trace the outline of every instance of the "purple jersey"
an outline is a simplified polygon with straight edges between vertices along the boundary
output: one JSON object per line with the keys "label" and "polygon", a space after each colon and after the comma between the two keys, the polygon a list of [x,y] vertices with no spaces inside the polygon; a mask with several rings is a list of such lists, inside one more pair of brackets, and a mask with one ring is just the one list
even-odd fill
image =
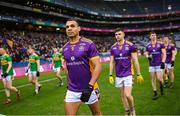
{"label": "purple jersey", "polygon": [[150,55],[152,56],[152,59],[150,63],[148,64],[151,66],[160,66],[162,61],[162,55],[161,57],[162,53],[162,49],[166,48],[165,47],[164,44],[157,42],[156,43],[154,48],[152,45],[152,43],[150,43],[146,46],[146,50],[149,54]]}
{"label": "purple jersey", "polygon": [[70,90],[76,92],[82,92],[88,85],[92,76],[91,72],[92,70],[92,62],[90,62],[90,59],[96,57],[96,56],[99,57],[97,49],[94,43],[90,40],[82,37],[83,38],[80,38],[79,42],[78,42],[74,44],[69,43],[71,42],[67,42],[64,46],[62,50],[62,53],[66,62],[68,73],[68,90]]}
{"label": "purple jersey", "polygon": [[165,63],[171,63],[172,59],[172,51],[176,50],[175,49],[175,46],[171,44],[169,44],[166,48],[166,59]]}
{"label": "purple jersey", "polygon": [[127,41],[125,41],[121,50],[118,44],[119,43],[116,43],[111,47],[110,51],[112,56],[114,56],[115,65],[116,73],[116,77],[125,77],[131,75],[132,75],[131,68],[131,53],[135,52],[137,51],[137,47],[133,44]]}

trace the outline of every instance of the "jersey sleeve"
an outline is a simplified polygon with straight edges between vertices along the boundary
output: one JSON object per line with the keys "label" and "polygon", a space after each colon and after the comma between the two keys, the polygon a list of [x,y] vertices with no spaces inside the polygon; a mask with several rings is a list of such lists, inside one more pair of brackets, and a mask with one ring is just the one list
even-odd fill
{"label": "jersey sleeve", "polygon": [[40,59],[40,58],[37,54],[35,60],[36,58],[36,61]]}
{"label": "jersey sleeve", "polygon": [[12,62],[12,58],[8,55],[7,57],[7,61],[10,62]]}
{"label": "jersey sleeve", "polygon": [[161,49],[165,49],[165,45],[163,44],[161,44]]}
{"label": "jersey sleeve", "polygon": [[175,51],[176,48],[174,44],[171,48],[172,51]]}
{"label": "jersey sleeve", "polygon": [[113,48],[112,46],[110,49],[110,53],[112,57],[114,55]]}
{"label": "jersey sleeve", "polygon": [[134,43],[132,46],[131,44],[130,51],[132,53],[137,52],[137,47]]}
{"label": "jersey sleeve", "polygon": [[97,56],[99,56],[98,51],[94,43],[91,43],[89,48],[88,51],[88,57],[91,58]]}

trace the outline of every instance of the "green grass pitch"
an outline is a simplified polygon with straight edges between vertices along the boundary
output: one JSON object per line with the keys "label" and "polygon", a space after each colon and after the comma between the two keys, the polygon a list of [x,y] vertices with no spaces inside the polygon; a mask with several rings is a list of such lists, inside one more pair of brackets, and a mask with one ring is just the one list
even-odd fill
{"label": "green grass pitch", "polygon": [[[50,81],[46,81],[42,83],[42,88],[40,94],[36,95],[33,95],[34,89],[31,85],[26,85],[28,84],[28,80],[26,77],[14,80],[12,85],[18,86],[25,85],[25,86],[20,88],[22,95],[20,101],[16,101],[16,97],[14,93],[11,94],[12,103],[9,105],[4,105],[3,102],[5,98],[4,92],[0,91],[0,114],[7,115],[64,115],[64,99],[66,91],[66,87],[67,85],[65,77],[64,79],[66,84],[62,87],[56,87],[58,81],[55,78],[53,73],[45,73],[41,75],[39,80],[42,81],[51,79]],[[160,98],[154,101],[151,99],[153,94],[150,80],[150,76],[148,72],[148,61],[144,57],[140,57],[139,60],[141,67],[141,72],[145,80],[143,84],[139,84],[135,83],[133,87],[133,94],[135,101],[135,106],[137,115],[180,115],[180,55],[178,54],[176,58],[175,67],[175,85],[173,89],[165,88],[165,96],[158,97]],[[100,77],[98,81],[100,87],[101,93],[101,97],[100,102],[101,110],[104,115],[123,115],[124,111],[120,96],[120,91],[112,85],[111,86],[108,82],[109,64],[105,62],[102,66],[102,72]],[[79,115],[92,115],[87,105],[82,104],[78,112]],[[1,82],[0,86],[0,90],[4,89]],[[159,84],[158,87],[159,90]]]}

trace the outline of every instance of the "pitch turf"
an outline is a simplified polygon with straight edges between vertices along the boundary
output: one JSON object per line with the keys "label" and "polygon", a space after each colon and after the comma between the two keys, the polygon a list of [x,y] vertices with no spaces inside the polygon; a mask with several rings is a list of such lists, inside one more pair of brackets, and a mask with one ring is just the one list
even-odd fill
{"label": "pitch turf", "polygon": [[[12,93],[12,104],[8,105],[2,105],[5,98],[4,92],[0,91],[0,114],[9,115],[64,115],[64,98],[66,90],[66,81],[64,87],[57,87],[57,81],[52,73],[46,73],[41,75],[40,80],[43,81],[43,80],[52,79],[52,80],[42,83],[42,88],[40,94],[36,95],[33,95],[34,88],[30,84],[20,88],[22,96],[20,101],[16,101],[16,97],[14,93]],[[137,115],[180,115],[180,77],[179,79],[180,71],[180,55],[178,54],[176,59],[175,66],[175,85],[173,89],[168,89],[170,88],[165,89],[165,96],[161,96],[155,101],[152,100],[152,91],[148,69],[147,59],[143,57],[139,59],[141,67],[141,71],[145,81],[142,85],[135,83],[133,89],[133,94],[135,101],[135,106]],[[109,73],[108,63],[104,63],[102,66],[102,72],[99,80],[99,84],[101,91],[101,98],[100,102],[101,110],[104,115],[123,115],[124,112],[120,97],[120,93],[118,89],[108,83],[108,71]],[[77,114],[83,115],[87,115],[91,114],[89,109],[87,105],[82,104]],[[28,84],[28,78],[15,79],[13,83],[16,87],[17,86]],[[2,84],[0,84],[0,90],[3,89]]]}

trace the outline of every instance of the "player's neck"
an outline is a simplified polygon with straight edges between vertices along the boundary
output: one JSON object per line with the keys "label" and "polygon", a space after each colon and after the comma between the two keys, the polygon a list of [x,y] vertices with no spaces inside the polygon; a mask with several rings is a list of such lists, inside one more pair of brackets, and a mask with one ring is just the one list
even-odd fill
{"label": "player's neck", "polygon": [[123,45],[125,40],[123,39],[118,41],[119,46],[122,46]]}
{"label": "player's neck", "polygon": [[80,38],[79,34],[78,36],[74,36],[76,37],[69,38],[69,42],[72,44],[74,44],[78,42]]}
{"label": "player's neck", "polygon": [[153,45],[157,43],[157,40],[151,40],[151,42]]}

